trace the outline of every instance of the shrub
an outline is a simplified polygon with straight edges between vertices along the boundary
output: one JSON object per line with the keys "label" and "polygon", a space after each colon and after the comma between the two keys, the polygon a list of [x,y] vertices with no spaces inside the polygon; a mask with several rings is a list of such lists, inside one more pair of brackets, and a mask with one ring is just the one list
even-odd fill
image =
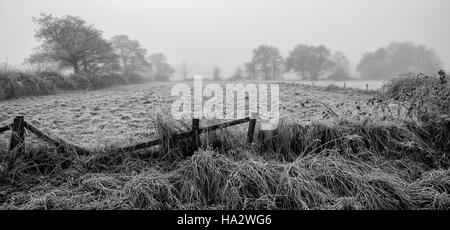
{"label": "shrub", "polygon": [[56,92],[57,87],[54,81],[41,77],[41,73],[37,72],[28,72],[13,70],[0,70],[0,82],[2,86],[0,90],[0,100],[10,99],[22,96],[35,96],[48,94]]}
{"label": "shrub", "polygon": [[87,76],[79,74],[72,74],[70,75],[69,76],[69,80],[76,90],[77,89],[88,89],[89,84],[90,84],[88,79]]}
{"label": "shrub", "polygon": [[16,85],[12,78],[7,74],[3,72],[0,72],[0,85],[3,87],[0,87],[0,100],[5,99],[10,99],[16,97],[16,89],[15,91]]}
{"label": "shrub", "polygon": [[441,71],[439,75],[430,76],[422,74],[415,75],[411,73],[399,75],[385,84],[384,89],[387,97],[400,103],[406,109],[408,117],[424,122],[438,122],[441,120],[449,120],[448,116],[450,113],[450,84],[447,80],[446,74]]}
{"label": "shrub", "polygon": [[94,89],[98,89],[106,87],[113,85],[113,83],[112,79],[110,79],[109,75],[105,74],[95,74],[91,75],[88,75],[87,78],[89,81],[89,88]]}
{"label": "shrub", "polygon": [[67,77],[65,77],[59,73],[54,71],[44,71],[38,73],[40,78],[41,78],[45,81],[49,82],[55,90],[56,89],[67,90],[71,90],[76,89],[73,87],[75,86],[71,84]]}
{"label": "shrub", "polygon": [[78,74],[72,74],[65,76],[58,72],[45,70],[43,71],[27,71],[12,69],[0,68],[0,100],[4,100],[16,98],[24,96],[34,96],[51,94],[61,90],[94,90],[121,84],[134,83],[140,83],[146,81],[140,74],[130,74],[126,76],[114,73]]}

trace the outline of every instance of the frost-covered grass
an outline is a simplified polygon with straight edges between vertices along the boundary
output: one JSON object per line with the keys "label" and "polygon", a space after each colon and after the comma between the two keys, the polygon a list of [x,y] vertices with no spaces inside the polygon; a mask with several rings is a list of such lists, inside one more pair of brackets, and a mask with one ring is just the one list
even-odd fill
{"label": "frost-covered grass", "polygon": [[66,94],[12,100],[1,102],[0,125],[9,123],[19,111],[26,115],[26,120],[43,130],[70,142],[94,150],[91,156],[79,156],[74,153],[62,154],[29,135],[25,154],[19,157],[12,171],[6,171],[8,132],[1,136],[0,159],[0,209],[334,209],[450,209],[450,179],[448,154],[441,145],[446,137],[438,127],[420,125],[412,121],[399,120],[369,100],[373,95],[356,90],[334,90],[290,84],[280,85],[281,107],[283,118],[278,128],[270,135],[259,131],[254,145],[245,144],[246,124],[212,134],[202,135],[203,149],[185,159],[181,157],[188,151],[189,142],[165,142],[163,146],[134,153],[121,153],[113,151],[113,147],[161,137],[168,139],[172,133],[189,128],[190,123],[174,122],[166,112],[174,98],[170,96],[170,83],[149,83],[141,85],[121,86],[99,91],[73,92]]}

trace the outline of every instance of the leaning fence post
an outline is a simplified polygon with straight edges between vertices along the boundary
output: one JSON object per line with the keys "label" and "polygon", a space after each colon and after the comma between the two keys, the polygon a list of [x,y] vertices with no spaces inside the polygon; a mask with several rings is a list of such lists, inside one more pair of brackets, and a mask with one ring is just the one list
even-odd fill
{"label": "leaning fence post", "polygon": [[252,143],[253,142],[255,130],[257,118],[257,113],[252,113],[250,117],[248,132],[247,137],[247,141],[248,143]]}
{"label": "leaning fence post", "polygon": [[7,170],[10,171],[14,168],[17,157],[19,154],[23,153],[24,148],[25,134],[25,130],[24,117],[22,116],[16,116],[14,120],[12,127],[12,130],[10,142],[10,153],[8,161]]}
{"label": "leaning fence post", "polygon": [[200,145],[200,120],[198,119],[193,119],[192,122],[192,140],[193,152],[197,151],[199,149]]}
{"label": "leaning fence post", "polygon": [[16,149],[19,153],[23,151],[24,147],[25,135],[25,131],[24,116],[16,116],[13,123],[11,136],[10,143],[10,151],[12,151]]}

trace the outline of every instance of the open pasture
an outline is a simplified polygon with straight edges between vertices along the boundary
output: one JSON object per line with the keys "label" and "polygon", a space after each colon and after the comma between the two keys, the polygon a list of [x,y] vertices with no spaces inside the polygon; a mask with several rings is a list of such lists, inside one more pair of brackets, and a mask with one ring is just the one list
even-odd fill
{"label": "open pasture", "polygon": [[[147,84],[119,86],[97,91],[78,91],[47,96],[22,98],[0,102],[1,107],[0,114],[0,126],[10,123],[16,115],[24,115],[26,120],[42,130],[58,136],[71,143],[88,148],[93,148],[98,146],[136,143],[140,141],[155,138],[156,132],[155,121],[157,112],[165,109],[170,111],[171,105],[178,97],[171,96],[171,88],[176,83],[145,83]],[[332,92],[322,88],[316,88],[294,84],[280,84],[280,114],[301,121],[309,121],[323,118],[323,114],[327,109],[324,104],[328,106],[338,113],[357,113],[357,103],[362,105],[370,96],[354,90],[344,90],[340,92]],[[2,136],[2,147],[8,141],[7,136]]]}
{"label": "open pasture", "polygon": [[[10,123],[15,116],[22,114],[28,122],[54,137],[61,138],[70,143],[92,150],[92,155],[84,156],[71,152],[63,154],[43,144],[31,135],[27,139],[26,153],[19,156],[10,172],[4,160],[0,165],[0,209],[300,209],[304,210],[315,209],[350,210],[359,209],[450,209],[448,160],[443,144],[447,134],[433,127],[427,130],[413,124],[407,125],[382,117],[376,105],[368,102],[377,93],[369,91],[331,87],[314,87],[290,83],[280,85],[280,106],[281,120],[278,128],[269,137],[259,131],[252,145],[245,144],[245,129],[233,128],[201,136],[202,149],[187,158],[181,157],[191,144],[190,140],[174,142],[167,138],[175,131],[190,127],[174,123],[167,111],[176,97],[170,96],[172,83],[146,83],[148,84],[120,86],[96,91],[77,91],[49,96],[23,98],[1,102],[0,126]],[[136,153],[112,151],[110,147],[118,147],[158,138],[165,140],[154,156],[155,148]],[[1,137],[0,159],[8,159],[9,132],[5,132]],[[202,121],[202,125],[221,121]]]}

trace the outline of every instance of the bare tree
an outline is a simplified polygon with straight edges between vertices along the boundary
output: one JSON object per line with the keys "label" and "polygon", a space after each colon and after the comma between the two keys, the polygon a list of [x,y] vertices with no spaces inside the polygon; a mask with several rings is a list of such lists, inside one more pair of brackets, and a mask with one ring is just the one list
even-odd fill
{"label": "bare tree", "polygon": [[336,52],[331,56],[331,60],[333,64],[333,66],[331,69],[331,75],[327,78],[330,80],[346,80],[350,78],[350,63],[348,59],[343,52]]}
{"label": "bare tree", "polygon": [[169,81],[170,76],[174,73],[175,73],[175,69],[168,64],[167,59],[165,55],[161,53],[157,53],[150,55],[149,59],[154,71],[155,76],[155,80],[160,81]]}
{"label": "bare tree", "polygon": [[139,72],[145,71],[149,67],[152,65],[147,61],[145,57],[147,53],[147,50],[141,47],[140,43],[136,40],[130,40],[129,36],[123,35],[117,35],[112,38],[111,42],[119,57],[121,62],[122,72],[125,75],[133,74]]}
{"label": "bare tree", "polygon": [[246,72],[248,76],[248,78],[255,80],[256,80],[257,74],[256,67],[255,63],[251,62],[249,62],[244,64],[245,66]]}
{"label": "bare tree", "polygon": [[113,66],[117,63],[117,56],[113,51],[111,44],[102,37],[102,32],[94,28],[93,25],[88,25],[85,21],[78,17],[66,16],[60,18],[47,14],[42,14],[38,17],[32,20],[39,26],[34,37],[43,43],[36,48],[36,52],[27,60],[31,63],[36,63],[51,62],[56,63],[61,68],[71,67],[76,74],[81,71],[89,73],[101,71],[106,65]]}
{"label": "bare tree", "polygon": [[255,72],[254,78],[259,73],[263,75],[265,80],[278,79],[282,75],[283,69],[283,59],[279,51],[276,47],[266,45],[262,45],[253,51],[253,57],[251,62],[246,64],[246,67],[252,69],[248,69],[248,72]]}
{"label": "bare tree", "polygon": [[306,45],[297,45],[289,54],[288,58],[287,58],[285,63],[286,67],[286,71],[293,71],[295,72],[303,78],[307,78],[307,74],[309,62],[310,57],[311,47]]}
{"label": "bare tree", "polygon": [[417,72],[429,73],[436,72],[442,68],[442,62],[436,54],[433,49],[430,49],[422,45],[416,45],[410,42],[403,43],[391,43],[387,48],[380,48],[373,52],[369,52],[364,55],[357,67],[357,70],[364,79],[387,79],[393,77],[393,75],[408,72],[412,72],[419,73]]}
{"label": "bare tree", "polygon": [[331,53],[329,49],[323,45],[317,46],[298,45],[291,51],[286,61],[286,71],[293,71],[300,75],[305,79],[308,75],[311,80],[318,80],[319,76],[323,75],[327,71],[331,69],[333,65],[330,59]]}

